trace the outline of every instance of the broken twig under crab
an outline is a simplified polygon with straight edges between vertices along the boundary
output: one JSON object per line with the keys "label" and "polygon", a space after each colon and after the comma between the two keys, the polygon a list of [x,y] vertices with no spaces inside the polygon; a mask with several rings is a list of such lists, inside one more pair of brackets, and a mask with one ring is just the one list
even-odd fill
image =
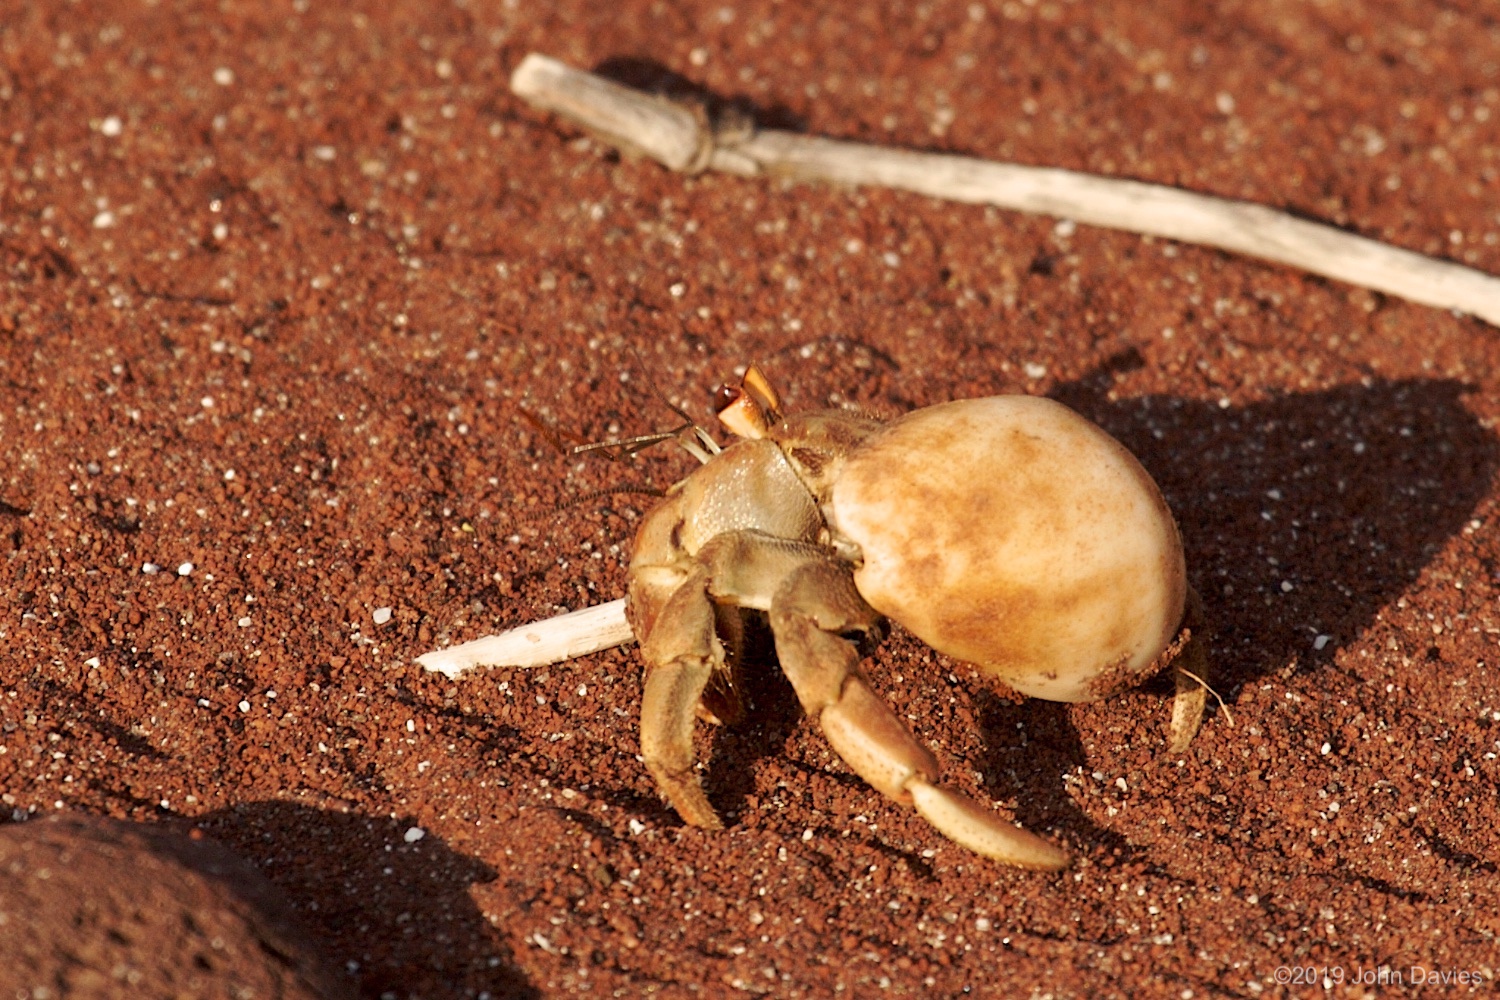
{"label": "broken twig under crab", "polygon": [[625,615],[624,598],[546,619],[420,656],[416,661],[426,669],[456,678],[472,668],[489,666],[534,667],[576,658],[629,642],[635,637]]}

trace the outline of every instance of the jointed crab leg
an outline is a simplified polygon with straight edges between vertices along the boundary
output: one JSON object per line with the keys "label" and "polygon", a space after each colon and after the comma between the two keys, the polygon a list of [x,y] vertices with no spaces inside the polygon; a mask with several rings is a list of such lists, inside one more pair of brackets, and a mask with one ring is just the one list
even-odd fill
{"label": "jointed crab leg", "polygon": [[1048,870],[1066,867],[1067,855],[1046,841],[1001,819],[961,794],[937,783],[938,761],[912,735],[860,672],[860,638],[881,631],[882,621],[856,591],[848,567],[819,546],[742,530],[718,535],[697,553],[695,568],[685,575],[663,604],[642,650],[649,668],[642,708],[642,755],[661,789],[686,822],[714,829],[721,823],[704,795],[693,768],[692,729],[698,700],[714,672],[723,668],[723,650],[713,633],[713,600],[768,611],[781,665],[809,716],[816,720],[835,751],[868,783],[897,802],[912,806],[943,834],[964,847],[1007,864]]}
{"label": "jointed crab leg", "polygon": [[664,602],[657,624],[641,648],[648,667],[642,699],[640,736],[642,756],[659,789],[688,824],[709,829],[721,829],[722,823],[704,793],[696,773],[692,737],[699,704],[714,672],[725,668],[725,650],[715,634],[714,607],[707,594],[708,574],[701,566],[689,574]]}
{"label": "jointed crab leg", "polygon": [[859,668],[858,644],[849,634],[866,632],[877,617],[859,595],[846,567],[825,555],[794,574],[776,593],[770,615],[779,659],[807,714],[816,719],[833,748],[864,780],[893,800],[911,806],[940,832],[963,847],[1006,864],[1044,870],[1058,870],[1068,865],[1068,855],[1042,838],[1003,820],[970,798],[937,783],[938,763],[872,688]]}
{"label": "jointed crab leg", "polygon": [[1190,586],[1187,596],[1183,634],[1179,640],[1179,654],[1171,666],[1175,682],[1175,692],[1169,732],[1168,750],[1173,755],[1184,755],[1200,727],[1206,706],[1211,668],[1207,655],[1207,622],[1198,593]]}

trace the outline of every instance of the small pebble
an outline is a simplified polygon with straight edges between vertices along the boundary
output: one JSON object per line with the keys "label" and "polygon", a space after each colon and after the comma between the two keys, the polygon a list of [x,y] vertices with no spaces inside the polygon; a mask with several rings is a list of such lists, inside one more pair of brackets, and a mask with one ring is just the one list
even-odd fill
{"label": "small pebble", "polygon": [[382,607],[374,610],[372,614],[372,619],[375,625],[383,625],[390,621],[392,617],[393,611],[391,607]]}
{"label": "small pebble", "polygon": [[403,836],[404,841],[409,844],[417,842],[425,837],[425,829],[415,826],[408,829]]}
{"label": "small pebble", "polygon": [[153,575],[160,571],[160,566],[150,562],[142,563],[141,572],[145,575]]}
{"label": "small pebble", "polygon": [[183,562],[177,567],[177,575],[184,577],[191,575],[195,569],[195,565],[191,562]]}

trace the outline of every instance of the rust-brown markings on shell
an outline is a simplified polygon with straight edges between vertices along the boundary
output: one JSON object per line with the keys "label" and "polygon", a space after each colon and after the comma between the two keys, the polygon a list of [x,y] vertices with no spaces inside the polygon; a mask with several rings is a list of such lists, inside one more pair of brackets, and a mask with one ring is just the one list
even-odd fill
{"label": "rust-brown markings on shell", "polygon": [[[951,613],[940,618],[945,635],[953,637],[957,649],[972,650],[983,670],[1005,677],[1038,671],[1048,680],[1056,680],[1057,670],[1043,665],[1089,666],[1093,664],[1072,662],[1078,644],[1077,631],[1089,632],[1087,614],[1107,605],[1109,582],[1084,576],[1066,587],[1048,587],[1045,581],[1022,581],[1006,587],[992,586],[984,594],[972,593],[970,603],[955,602]],[[1132,643],[1136,630],[1128,614],[1118,614],[1106,621],[1103,641],[1092,635],[1087,655],[1097,663],[1108,657],[1132,659],[1136,651]]]}
{"label": "rust-brown markings on shell", "polygon": [[[928,613],[908,611],[909,624],[916,632],[943,636],[948,652],[992,664],[1032,660],[1039,646],[1049,645],[1044,624],[1071,613],[1089,595],[1073,588],[1051,589],[1046,579],[1018,580],[993,563],[1019,533],[1034,551],[1053,552],[1056,559],[1069,560],[1068,542],[1079,512],[1064,502],[1066,469],[1061,468],[1057,443],[1020,426],[1005,427],[998,435],[975,414],[958,409],[947,420],[926,421],[905,445],[924,453],[928,460],[903,466],[881,484],[867,484],[861,494],[875,497],[876,516],[901,562],[901,598],[889,602],[924,607]],[[879,608],[884,595],[869,595]]]}
{"label": "rust-brown markings on shell", "polygon": [[[920,635],[946,634],[978,639],[994,632],[994,612],[1013,615],[1024,611],[1025,595],[1014,593],[973,593],[965,582],[974,576],[970,555],[975,535],[1002,542],[1016,529],[1014,503],[1004,494],[1015,487],[1006,483],[1005,470],[991,468],[981,428],[961,410],[948,420],[926,421],[917,428],[895,425],[896,444],[883,435],[870,443],[875,460],[854,463],[845,473],[853,494],[860,497],[860,520],[877,527],[883,539],[880,552],[866,552],[866,558],[878,560],[888,572],[863,574],[862,585],[878,577],[886,586],[868,588],[865,596],[881,611],[902,610],[905,623]],[[1023,452],[1036,449],[1035,443],[1023,440],[1016,443]],[[988,606],[989,614],[974,615],[974,603]],[[983,650],[951,649],[955,656]],[[962,590],[970,599],[953,599]],[[898,561],[900,572],[888,571]]]}
{"label": "rust-brown markings on shell", "polygon": [[1160,672],[1174,661],[1192,637],[1192,630],[1184,625],[1178,631],[1174,639],[1142,670],[1132,670],[1124,657],[1108,666],[1088,682],[1089,693],[1096,700],[1106,698],[1116,693],[1136,686]]}
{"label": "rust-brown markings on shell", "polygon": [[[976,663],[1015,686],[1101,668],[1114,660],[1137,665],[1171,635],[1154,623],[1163,603],[1172,615],[1185,590],[1174,526],[1154,483],[1125,448],[1075,414],[1047,401],[1012,397],[1006,402],[991,400],[941,405],[895,422],[847,465],[837,491],[834,526],[862,547],[865,565],[856,573],[860,588],[872,605],[946,653]],[[1136,546],[1115,550],[1114,524],[1143,537],[1172,532],[1160,569],[1119,560]],[[1051,689],[1050,697],[1088,698],[1082,686]]]}
{"label": "rust-brown markings on shell", "polygon": [[[953,553],[963,550],[960,544],[975,519],[982,517],[987,523],[986,532],[993,536],[1007,534],[1005,505],[981,488],[963,496],[960,508],[956,510],[952,469],[962,461],[954,454],[966,451],[973,435],[966,421],[956,420],[948,424],[937,422],[925,428],[918,451],[943,458],[935,461],[914,461],[888,466],[879,461],[863,462],[847,471],[845,476],[859,481],[853,487],[865,509],[861,516],[888,536],[888,558],[898,555],[902,560],[901,589],[910,593],[931,593],[952,587]],[[878,437],[872,445],[883,460],[882,439]],[[893,449],[896,457],[912,448],[909,442],[905,448]]]}
{"label": "rust-brown markings on shell", "polygon": [[1088,691],[1095,700],[1102,699],[1118,692],[1135,686],[1142,679],[1131,669],[1131,657],[1122,654],[1107,664],[1093,677],[1087,683]]}

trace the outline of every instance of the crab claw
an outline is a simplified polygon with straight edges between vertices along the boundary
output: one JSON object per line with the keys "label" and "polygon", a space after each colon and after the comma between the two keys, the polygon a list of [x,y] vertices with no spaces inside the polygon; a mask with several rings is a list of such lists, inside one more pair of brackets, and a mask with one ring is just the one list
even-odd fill
{"label": "crab claw", "polygon": [[917,812],[948,839],[976,853],[1008,865],[1041,870],[1060,870],[1070,864],[1068,855],[1048,841],[1020,827],[1002,822],[976,802],[949,789],[914,779],[906,786]]}
{"label": "crab claw", "polygon": [[[1041,870],[1059,870],[1069,865],[1068,855],[1044,839],[1000,818],[967,796],[935,782],[939,766],[932,754],[919,744],[886,703],[870,687],[863,676],[851,671],[845,675],[836,701],[823,707],[817,717],[826,738],[844,761],[867,782],[893,800],[912,807],[937,830],[956,843],[976,853],[1008,865]],[[830,637],[833,642],[848,641]]]}
{"label": "crab claw", "polygon": [[963,847],[1004,864],[1039,870],[1058,870],[1068,866],[1069,856],[1050,842],[1004,820],[979,803],[937,782],[938,762],[871,687],[859,667],[859,648],[855,637],[880,621],[855,592],[846,570],[830,562],[810,562],[778,590],[770,615],[781,665],[807,713],[816,720],[832,747],[859,776],[890,799],[912,807],[943,835]]}

